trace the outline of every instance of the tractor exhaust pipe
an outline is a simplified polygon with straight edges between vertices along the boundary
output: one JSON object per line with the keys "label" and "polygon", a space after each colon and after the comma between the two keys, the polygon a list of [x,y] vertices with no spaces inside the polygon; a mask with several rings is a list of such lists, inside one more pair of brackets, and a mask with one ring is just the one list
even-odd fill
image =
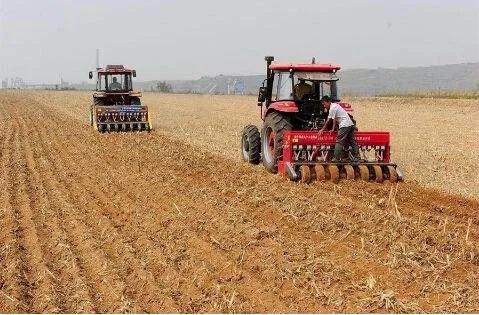
{"label": "tractor exhaust pipe", "polygon": [[269,67],[271,64],[273,60],[274,62],[274,56],[265,56],[265,60],[267,65],[266,72],[268,80],[271,74],[271,69],[270,71]]}
{"label": "tractor exhaust pipe", "polygon": [[269,67],[274,60],[274,56],[265,56],[266,66],[267,64],[266,70],[267,88],[266,99],[269,100],[271,99],[272,92],[273,80],[272,72]]}

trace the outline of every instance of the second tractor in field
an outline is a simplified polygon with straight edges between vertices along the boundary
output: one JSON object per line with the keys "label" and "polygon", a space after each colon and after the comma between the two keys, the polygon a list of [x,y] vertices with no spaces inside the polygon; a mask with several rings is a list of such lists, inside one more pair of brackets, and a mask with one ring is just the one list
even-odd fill
{"label": "second tractor in field", "polygon": [[[141,103],[141,92],[133,90],[132,77],[136,77],[136,71],[128,68],[122,65],[108,65],[104,68],[97,68],[96,72],[97,74],[96,90],[93,94],[93,102],[90,108],[90,124],[96,129],[101,132],[120,131],[150,131],[152,128],[151,118],[147,106]],[[93,72],[89,72],[89,78],[93,79]]]}

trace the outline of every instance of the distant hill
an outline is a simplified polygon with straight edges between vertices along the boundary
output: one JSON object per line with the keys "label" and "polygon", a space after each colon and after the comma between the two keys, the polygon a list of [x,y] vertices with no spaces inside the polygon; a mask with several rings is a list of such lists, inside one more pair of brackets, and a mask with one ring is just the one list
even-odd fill
{"label": "distant hill", "polygon": [[[341,94],[364,96],[388,94],[401,94],[412,92],[457,91],[479,91],[479,63],[464,63],[438,66],[418,67],[403,67],[395,69],[382,68],[374,69],[361,69],[341,70],[338,74],[340,78],[340,88]],[[183,93],[198,93],[227,94],[229,84],[231,91],[234,81],[244,83],[246,94],[256,94],[261,83],[264,79],[265,75],[236,76],[222,75],[211,77],[202,77],[196,80],[159,80],[140,82],[135,82],[135,87],[147,91],[154,90],[160,81],[165,81],[171,84],[174,92]],[[91,90],[95,88],[92,84],[72,84],[72,87],[82,90],[87,89]]]}
{"label": "distant hill", "polygon": [[454,91],[470,91],[479,90],[479,63],[466,63],[464,64],[457,64],[440,66],[418,67],[413,67],[393,69],[385,69],[381,68],[373,70],[362,69],[352,70],[346,70],[340,75],[341,79],[341,91],[344,93],[358,95],[374,95],[395,92],[403,93],[408,92],[418,92],[439,90]]}
{"label": "distant hill", "polygon": [[[395,69],[380,68],[376,69],[361,69],[343,70],[339,72],[341,93],[353,95],[375,95],[389,93],[399,93],[433,91],[479,91],[479,63],[464,63],[438,66],[418,67],[403,67]],[[256,94],[259,86],[264,79],[264,75],[240,76],[219,75],[214,77],[205,77],[195,80],[186,80],[166,81],[173,86],[173,92],[226,94],[228,90],[228,82],[231,88],[234,82],[244,82],[245,92],[249,94]],[[156,86],[157,81],[150,81],[146,82],[139,82],[137,86],[147,91]]]}

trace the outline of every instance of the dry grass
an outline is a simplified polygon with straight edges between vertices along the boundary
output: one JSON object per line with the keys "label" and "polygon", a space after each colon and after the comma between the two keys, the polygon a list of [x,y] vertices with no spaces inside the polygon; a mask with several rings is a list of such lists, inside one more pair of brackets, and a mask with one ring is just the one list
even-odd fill
{"label": "dry grass", "polygon": [[[416,181],[425,186],[473,198],[479,197],[479,172],[477,168],[479,160],[479,105],[474,100],[454,99],[448,100],[440,99],[373,98],[355,98],[346,100],[353,105],[360,130],[389,130],[392,135],[392,156],[405,174],[407,180]],[[250,123],[261,124],[254,97],[194,95],[169,95],[145,94],[145,102],[150,105],[157,117],[158,128],[179,139],[186,140],[232,159],[239,160],[239,147],[238,140],[245,124]]]}
{"label": "dry grass", "polygon": [[[414,181],[424,186],[472,198],[479,198],[479,172],[477,168],[479,162],[479,105],[475,100],[463,99],[433,99],[383,98],[373,97],[371,98],[351,98],[345,100],[353,105],[359,128],[365,130],[387,130],[391,132],[392,142],[392,159],[398,164],[405,175],[407,181]],[[239,141],[242,128],[249,123],[261,125],[259,110],[253,96],[221,96],[145,93],[143,100],[149,105],[155,117],[156,128],[173,137],[187,141],[211,152],[239,162]],[[87,121],[88,117],[84,104],[90,102],[90,94],[86,92],[62,92],[51,94],[55,102],[68,102],[73,94],[77,105],[74,109],[68,107],[66,114],[78,120]]]}
{"label": "dry grass", "polygon": [[[238,161],[239,132],[246,121],[258,119],[250,98],[170,95],[145,95],[156,115],[157,130],[151,133],[99,134],[88,127],[87,112],[89,97],[86,93],[14,93],[1,94],[0,101],[0,175],[0,225],[0,312],[312,312],[473,312],[479,308],[479,202],[426,189],[410,182],[395,185],[354,182],[302,184],[287,181],[264,170]],[[359,107],[385,106],[368,99],[358,99]],[[471,106],[467,102],[454,107]],[[367,115],[359,120],[366,124]]]}
{"label": "dry grass", "polygon": [[450,99],[475,99],[475,100],[479,99],[479,91],[468,90],[460,91],[461,90],[455,91],[443,91],[437,90],[439,91],[431,91],[425,92],[427,91],[405,92],[397,92],[385,93],[378,96],[383,97],[406,98],[433,98],[433,99],[437,98]]}

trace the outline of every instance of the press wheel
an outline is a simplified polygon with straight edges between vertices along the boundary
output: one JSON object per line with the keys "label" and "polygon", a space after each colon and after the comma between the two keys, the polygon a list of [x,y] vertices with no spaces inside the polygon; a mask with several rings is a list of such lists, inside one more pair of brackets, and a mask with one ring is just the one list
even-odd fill
{"label": "press wheel", "polygon": [[324,166],[320,164],[316,164],[314,168],[315,170],[316,176],[316,180],[319,181],[324,181],[326,179],[326,175],[325,171]]}
{"label": "press wheel", "polygon": [[339,171],[338,167],[335,165],[329,165],[328,168],[329,174],[330,176],[330,180],[334,183],[338,183],[340,178]]}
{"label": "press wheel", "polygon": [[311,171],[308,165],[301,165],[300,168],[301,179],[300,180],[301,183],[310,183],[311,179]]}
{"label": "press wheel", "polygon": [[375,181],[378,183],[382,183],[384,179],[383,177],[383,173],[381,167],[378,165],[373,165],[373,169],[375,178]]}
{"label": "press wheel", "polygon": [[347,180],[351,180],[355,178],[355,176],[354,169],[352,165],[344,165],[344,168],[346,172],[346,178]]}
{"label": "press wheel", "polygon": [[361,179],[365,181],[369,181],[369,170],[367,166],[365,165],[359,165],[359,171]]}
{"label": "press wheel", "polygon": [[392,183],[396,183],[398,180],[398,175],[396,169],[392,166],[388,166],[389,177],[389,181]]}

